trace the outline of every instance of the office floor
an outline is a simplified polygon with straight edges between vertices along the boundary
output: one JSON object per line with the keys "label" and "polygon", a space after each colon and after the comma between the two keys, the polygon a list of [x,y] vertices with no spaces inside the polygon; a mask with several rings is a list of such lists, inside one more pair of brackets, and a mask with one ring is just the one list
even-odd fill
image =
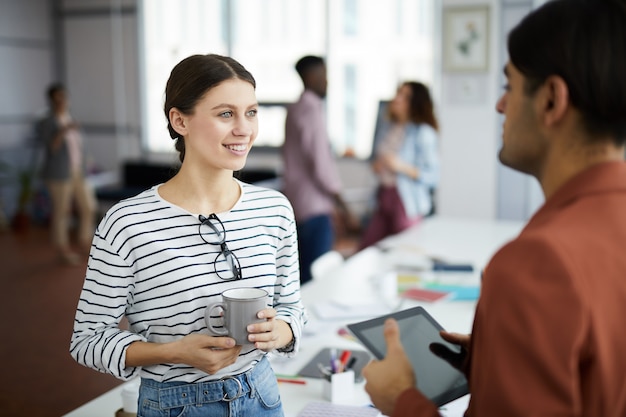
{"label": "office floor", "polygon": [[96,372],[78,365],[70,356],[68,350],[75,309],[82,285],[86,266],[86,260],[78,266],[63,266],[58,262],[49,242],[47,229],[33,226],[25,233],[3,232],[0,236],[0,279],[3,290],[0,296],[1,317],[0,330],[3,339],[0,348],[3,375],[0,381],[0,416],[20,416],[59,417],[122,382],[110,376]]}
{"label": "office floor", "polygon": [[[75,309],[82,285],[87,259],[78,266],[66,266],[59,264],[48,242],[48,229],[33,225],[26,233],[0,232],[0,283],[4,289],[0,294],[0,332],[2,339],[0,346],[0,358],[2,362],[2,377],[0,381],[0,417],[59,417],[118,385],[121,381],[78,365],[70,356],[68,350]],[[356,238],[344,235],[337,243],[336,249],[346,256],[353,254],[356,247]]]}

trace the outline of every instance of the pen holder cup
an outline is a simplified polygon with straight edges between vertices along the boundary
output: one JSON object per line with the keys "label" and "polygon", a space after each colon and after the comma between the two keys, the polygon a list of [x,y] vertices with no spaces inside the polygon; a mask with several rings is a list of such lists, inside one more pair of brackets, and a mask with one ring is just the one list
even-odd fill
{"label": "pen holder cup", "polygon": [[323,397],[332,403],[341,404],[349,404],[352,400],[354,395],[355,377],[353,369],[347,371],[333,374],[327,377],[323,378]]}

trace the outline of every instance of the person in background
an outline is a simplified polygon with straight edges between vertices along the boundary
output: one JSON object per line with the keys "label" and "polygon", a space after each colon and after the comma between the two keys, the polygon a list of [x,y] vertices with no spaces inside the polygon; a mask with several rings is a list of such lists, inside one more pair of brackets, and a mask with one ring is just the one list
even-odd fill
{"label": "person in background", "polygon": [[[462,353],[455,355],[438,343],[430,349],[465,372],[468,379],[471,397],[465,417],[559,416],[616,417],[626,416],[626,342],[623,319],[626,315],[626,166],[624,155],[626,136],[626,4],[625,0],[553,0],[530,13],[508,34],[509,60],[504,69],[508,81],[495,109],[505,116],[499,161],[516,170],[534,176],[541,186],[546,199],[517,238],[500,248],[485,268],[471,336],[442,332],[442,338],[462,346]],[[367,391],[378,408],[389,416],[438,416],[437,407],[416,388],[416,382],[430,375],[414,375],[404,351],[396,322],[389,320],[384,327],[388,354],[384,360],[370,363],[363,371]]]}
{"label": "person in background", "polygon": [[56,247],[61,261],[74,266],[79,263],[80,257],[72,248],[70,242],[70,221],[74,202],[78,216],[78,245],[81,252],[86,255],[89,251],[91,239],[94,231],[96,200],[93,190],[85,178],[85,150],[84,142],[77,123],[73,119],[69,111],[69,103],[67,91],[62,84],[56,83],[47,88],[47,96],[50,107],[49,114],[39,123],[39,134],[45,150],[41,175],[47,187],[51,201],[51,234],[53,243]]}
{"label": "person in background", "polygon": [[282,148],[283,166],[283,191],[293,206],[296,218],[300,259],[300,279],[303,284],[311,280],[311,265],[315,259],[333,248],[335,239],[333,219],[339,220],[346,230],[357,230],[358,224],[340,195],[342,185],[335,157],[332,151],[327,131],[324,104],[327,88],[327,71],[323,58],[315,56],[305,56],[296,63],[295,68],[302,80],[304,89],[298,101],[288,107],[285,125],[285,140]]}
{"label": "person in background", "polygon": [[[299,348],[305,316],[300,294],[296,230],[292,207],[287,199],[277,191],[240,182],[232,176],[234,172],[242,169],[258,133],[256,80],[241,64],[231,58],[212,55],[191,55],[174,66],[166,85],[164,112],[182,164],[177,174],[170,180],[114,205],[100,222],[95,234],[83,289],[78,302],[70,348],[71,356],[81,364],[124,380],[140,375],[138,414],[142,416],[181,415],[190,416],[224,415],[237,416],[283,416],[282,407],[276,378],[267,358],[268,351],[284,356],[293,356]],[[250,345],[236,345],[233,338],[210,336],[205,318],[207,305],[221,301],[222,291],[239,287],[265,289],[268,293],[268,308],[260,311],[258,317],[266,321],[248,325]],[[128,320],[128,331],[118,327],[123,316]]]}
{"label": "person in background", "polygon": [[361,239],[360,249],[373,245],[385,237],[398,233],[418,223],[422,217],[428,214],[433,206],[431,190],[437,186],[439,178],[438,124],[434,112],[433,104],[428,88],[422,83],[409,81],[402,83],[387,108],[387,117],[378,124],[373,146],[372,167],[379,181],[376,197],[376,203],[373,213]]}

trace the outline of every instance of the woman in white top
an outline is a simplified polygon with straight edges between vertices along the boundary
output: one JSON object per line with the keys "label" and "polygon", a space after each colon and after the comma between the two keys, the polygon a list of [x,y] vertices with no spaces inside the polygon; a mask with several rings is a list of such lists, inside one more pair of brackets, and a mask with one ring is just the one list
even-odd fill
{"label": "woman in white top", "polygon": [[[282,416],[282,408],[276,380],[266,356],[269,351],[291,356],[297,351],[305,318],[300,296],[297,242],[293,212],[288,200],[279,192],[243,183],[233,177],[233,172],[242,169],[258,131],[255,80],[249,72],[233,59],[217,55],[194,55],[183,60],[173,69],[166,87],[165,108],[170,135],[176,142],[182,164],[179,171],[173,178],[111,208],[98,227],[94,239],[84,287],[78,305],[70,351],[74,358],[82,364],[123,379],[141,376],[138,416],[259,415]],[[258,314],[266,321],[248,326],[250,343],[239,347],[231,337],[213,337],[206,328],[205,313],[207,305],[220,300],[224,290],[236,287],[262,288],[268,292],[268,308]],[[121,330],[118,326],[123,315],[129,320],[129,330]],[[212,231],[218,234],[218,241],[210,237]]]}

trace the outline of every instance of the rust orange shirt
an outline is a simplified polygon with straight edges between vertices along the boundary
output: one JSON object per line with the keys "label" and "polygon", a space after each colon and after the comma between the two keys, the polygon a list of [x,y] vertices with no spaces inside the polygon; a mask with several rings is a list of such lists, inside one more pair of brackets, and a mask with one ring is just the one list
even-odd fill
{"label": "rust orange shirt", "polygon": [[[626,417],[626,165],[623,161],[596,165],[571,179],[546,201],[517,238],[499,250],[485,269],[473,327],[468,377],[471,395],[466,417],[514,417],[557,416]],[[437,408],[416,390],[407,390],[399,398],[393,416],[438,416]]]}

